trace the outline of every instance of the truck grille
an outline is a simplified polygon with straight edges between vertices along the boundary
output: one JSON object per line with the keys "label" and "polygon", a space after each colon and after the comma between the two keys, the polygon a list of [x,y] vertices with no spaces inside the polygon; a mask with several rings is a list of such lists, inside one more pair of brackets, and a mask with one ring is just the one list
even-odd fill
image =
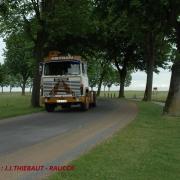
{"label": "truck grille", "polygon": [[79,96],[81,95],[80,88],[80,80],[78,81],[62,80],[58,80],[60,81],[55,82],[57,81],[47,81],[43,82],[43,96],[47,97],[50,96],[67,96],[71,95],[74,96]]}

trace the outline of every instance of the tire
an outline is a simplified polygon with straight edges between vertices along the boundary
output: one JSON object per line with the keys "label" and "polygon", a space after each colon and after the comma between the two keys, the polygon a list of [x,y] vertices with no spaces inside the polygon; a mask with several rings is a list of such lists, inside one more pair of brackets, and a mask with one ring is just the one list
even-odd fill
{"label": "tire", "polygon": [[61,105],[62,109],[68,109],[72,106],[69,104],[63,104]]}
{"label": "tire", "polygon": [[86,98],[85,103],[81,103],[81,110],[86,111],[89,109],[90,105],[87,97]]}
{"label": "tire", "polygon": [[96,99],[96,95],[97,94],[93,93],[93,100],[92,107],[96,107],[97,106]]}
{"label": "tire", "polygon": [[54,110],[56,106],[57,105],[51,104],[45,104],[45,108],[47,112],[54,112]]}
{"label": "tire", "polygon": [[91,105],[92,107],[96,107],[97,106],[96,102],[93,102]]}

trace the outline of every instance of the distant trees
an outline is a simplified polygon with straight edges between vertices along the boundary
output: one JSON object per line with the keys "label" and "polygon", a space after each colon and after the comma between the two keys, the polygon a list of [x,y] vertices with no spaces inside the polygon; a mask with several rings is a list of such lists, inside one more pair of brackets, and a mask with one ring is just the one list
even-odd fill
{"label": "distant trees", "polygon": [[3,75],[4,75],[2,65],[0,63],[0,84],[2,82],[4,78]]}
{"label": "distant trees", "polygon": [[96,87],[97,87],[97,96],[101,95],[100,94],[101,89],[102,85],[107,86],[109,90],[113,84],[115,85],[119,85],[120,87],[121,90],[123,85],[124,88],[125,87],[129,86],[131,83],[131,78],[132,80],[131,73],[128,71],[127,73],[124,84],[121,84],[120,80],[120,76],[118,71],[116,67],[112,62],[112,61],[107,58],[109,58],[105,52],[96,52],[96,55],[90,56],[86,56],[86,58],[88,61],[88,74],[90,86],[91,88]]}
{"label": "distant trees", "polygon": [[97,96],[101,95],[100,94],[101,89],[102,85],[105,80],[109,80],[110,82],[110,78],[113,77],[113,74],[108,73],[113,71],[113,68],[111,63],[110,63],[106,54],[104,53],[106,52],[96,51],[92,51],[94,52],[87,55],[86,54],[86,58],[88,61],[88,73],[90,86],[93,87],[97,86]]}
{"label": "distant trees", "polygon": [[0,84],[2,94],[4,91],[4,87],[9,87],[9,92],[11,93],[13,88],[18,87],[16,88],[21,87],[22,91],[22,95],[25,95],[25,88],[31,88],[32,80],[30,77],[28,78],[25,84],[24,83],[24,82],[21,75],[19,74],[15,74],[11,72],[13,71],[9,71],[9,68],[6,63],[1,65],[0,66]]}
{"label": "distant trees", "polygon": [[22,91],[22,95],[25,95],[25,89],[28,83],[28,80],[32,77],[32,73],[33,69],[34,61],[32,53],[33,49],[33,44],[25,38],[25,34],[22,32],[17,33],[13,33],[8,37],[5,40],[6,44],[6,48],[4,52],[5,60],[5,65],[8,69],[8,74],[10,75],[9,82],[11,87],[13,87],[13,84],[19,87],[21,87]]}
{"label": "distant trees", "polygon": [[[127,73],[123,83],[122,84],[121,79],[124,79],[120,77],[122,76],[121,75],[117,69],[115,65],[111,64],[111,67],[109,67],[108,71],[107,71],[103,80],[103,85],[108,87],[108,91],[110,91],[110,87],[111,89],[112,85],[119,86],[119,91],[118,98],[120,98],[124,97],[124,88],[130,86],[132,78],[131,73],[132,72],[127,71]],[[122,88],[123,90],[123,97],[122,94]]]}
{"label": "distant trees", "polygon": [[103,85],[106,87],[107,86],[108,87],[108,91],[110,91],[110,87],[111,88],[113,84],[116,85],[117,85],[118,81],[119,83],[119,78],[117,70],[116,70],[114,66],[113,68],[113,66],[110,62],[110,65],[104,77],[103,81]]}
{"label": "distant trees", "polygon": [[18,79],[13,75],[8,72],[7,71],[7,76],[6,74],[7,80],[7,86],[9,86],[9,92],[11,93],[13,88],[16,87],[18,87],[18,83],[19,83]]}
{"label": "distant trees", "polygon": [[3,89],[6,85],[7,87],[7,77],[6,68],[4,64],[0,64],[0,80],[1,92],[3,93],[4,90]]}
{"label": "distant trees", "polygon": [[91,88],[92,89],[97,86],[102,86],[98,84],[101,84],[103,79],[102,76],[103,75],[101,71],[102,71],[102,67],[101,60],[103,63],[103,60],[102,59],[98,59],[100,58],[96,55],[95,57],[93,54],[93,57],[90,53],[90,55],[86,55],[85,57],[88,63],[88,70],[89,84]]}

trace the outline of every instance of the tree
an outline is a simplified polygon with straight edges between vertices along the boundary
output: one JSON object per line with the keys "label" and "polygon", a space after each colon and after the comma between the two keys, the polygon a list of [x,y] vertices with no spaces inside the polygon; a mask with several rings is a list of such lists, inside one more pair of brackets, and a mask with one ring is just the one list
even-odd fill
{"label": "tree", "polygon": [[151,100],[152,92],[153,76],[153,72],[155,71],[155,66],[158,60],[157,55],[158,57],[157,53],[161,47],[159,43],[160,38],[164,39],[166,31],[166,21],[165,14],[163,10],[163,6],[162,1],[160,1],[152,0],[148,2],[141,0],[137,0],[135,1],[130,1],[129,5],[129,9],[130,15],[133,19],[135,23],[132,23],[132,28],[136,37],[136,40],[140,39],[139,40],[141,47],[143,50],[143,57],[145,61],[145,70],[147,74],[147,78],[146,89],[144,96],[144,100],[146,101],[150,101]]}
{"label": "tree", "polygon": [[168,96],[165,103],[164,112],[166,114],[179,116],[180,114],[180,18],[180,1],[176,0],[167,0],[166,3],[166,9],[168,20],[168,22],[171,26],[171,31],[175,38],[173,38],[174,42],[176,45],[176,55],[172,68],[172,72],[170,86]]}
{"label": "tree", "polygon": [[97,96],[101,95],[100,94],[101,87],[106,74],[107,74],[109,69],[111,65],[109,62],[105,53],[100,51],[94,51],[96,50],[92,51],[88,54],[86,54],[86,58],[88,62],[88,78],[89,76],[90,87],[93,87],[97,85],[98,89],[97,92]]}
{"label": "tree", "polygon": [[0,64],[0,81],[1,90],[2,94],[4,91],[4,87],[7,87],[8,85],[8,75],[7,66],[6,68],[5,64],[1,64],[3,65]]}
{"label": "tree", "polygon": [[46,27],[45,29],[46,23],[46,18],[48,13],[52,7],[52,5],[53,1],[46,1],[44,0],[40,2],[39,0],[32,0],[30,1],[26,0],[24,1],[19,0],[15,1],[5,1],[7,10],[5,14],[1,14],[0,20],[1,32],[5,33],[6,35],[7,36],[17,32],[17,33],[22,31],[22,28],[26,34],[27,38],[31,40],[34,44],[33,50],[33,54],[36,61],[34,69],[34,73],[32,100],[32,105],[35,107],[39,106],[40,83],[39,68],[39,62],[42,61],[43,57],[43,51],[44,45],[46,41]]}
{"label": "tree", "polygon": [[95,57],[89,57],[88,59],[87,57],[88,63],[88,69],[87,73],[88,71],[89,85],[91,88],[92,89],[98,84],[99,78],[99,64],[97,62]]}
{"label": "tree", "polygon": [[23,78],[20,74],[17,74],[16,79],[16,83],[18,88],[19,86],[22,90],[22,95],[25,95],[25,88],[29,88],[30,87],[31,89],[32,79],[29,77],[26,81],[26,83]]}
{"label": "tree", "polygon": [[131,16],[129,19],[129,15],[126,8],[122,6],[122,1],[119,1],[113,0],[111,1],[96,1],[97,5],[96,6],[96,10],[98,22],[99,46],[105,51],[108,58],[115,65],[117,70],[118,70],[119,76],[119,84],[121,84],[120,88],[119,97],[124,97],[124,89],[125,85],[126,77],[129,71],[136,70],[140,67],[140,64],[142,67],[142,58],[141,51],[137,42],[136,41],[132,27]]}
{"label": "tree", "polygon": [[106,56],[106,58],[101,57],[100,60],[99,67],[100,65],[99,70],[99,74],[98,85],[97,96],[100,96],[100,93],[102,85],[104,80],[107,75],[108,72],[111,67],[111,64],[107,63],[109,62]]}
{"label": "tree", "polygon": [[123,42],[123,46],[125,47],[121,47],[121,55],[118,57],[114,59],[116,67],[118,71],[119,75],[119,81],[120,87],[119,94],[119,98],[124,98],[125,96],[124,90],[127,81],[131,80],[131,71],[133,71],[137,69],[139,65],[138,60],[137,58],[141,57],[137,53],[136,47],[133,45],[128,45],[128,43],[126,47]]}
{"label": "tree", "polygon": [[[33,45],[31,41],[27,41],[23,32],[19,32],[17,35],[17,33],[13,33],[8,37],[5,40],[6,44],[6,48],[4,52],[5,58],[5,64],[7,67],[10,75],[15,77],[14,79],[10,78],[10,83],[13,79],[14,83],[18,82],[18,84],[22,89],[22,95],[25,95],[25,89],[29,78],[32,77],[32,70],[34,63],[32,54],[33,50]],[[11,85],[12,88],[12,82],[10,85]]]}
{"label": "tree", "polygon": [[4,1],[0,1],[0,10],[1,14],[4,14],[2,15],[6,14],[7,10],[7,7]]}
{"label": "tree", "polygon": [[118,81],[119,83],[119,79],[117,79],[117,70],[111,65],[113,64],[110,64],[107,70],[103,80],[103,85],[108,87],[108,90],[109,92],[112,85],[117,83]]}
{"label": "tree", "polygon": [[4,76],[2,65],[0,63],[0,83],[4,82],[3,81],[3,77],[4,79],[3,74]]}
{"label": "tree", "polygon": [[9,92],[11,93],[12,92],[12,88],[17,87],[19,87],[19,81],[16,76],[13,75],[8,73],[7,79],[7,83],[9,87]]}
{"label": "tree", "polygon": [[[155,44],[155,49],[154,54],[155,52],[156,61],[154,63],[153,72],[158,74],[159,72],[158,68],[167,69],[169,69],[169,62],[172,62],[172,44],[169,39],[170,38],[164,37],[161,33],[161,36],[157,36],[157,38]],[[148,95],[148,81],[146,81],[146,86],[144,94],[144,96],[143,100],[146,101],[147,101]],[[146,68],[145,71],[147,74]]]}
{"label": "tree", "polygon": [[7,1],[6,6],[8,10],[6,14],[1,14],[0,23],[1,27],[1,31],[6,33],[6,35],[14,32],[18,32],[23,29],[26,34],[27,38],[31,40],[34,44],[33,51],[33,55],[35,59],[35,63],[33,75],[33,86],[31,103],[35,107],[39,106],[40,89],[40,85],[39,64],[43,59],[43,58],[49,50],[53,49],[58,47],[57,43],[63,39],[67,40],[67,36],[70,38],[72,34],[76,36],[81,28],[81,32],[85,31],[83,23],[87,20],[86,16],[88,13],[89,0],[81,0],[73,1],[75,0],[63,1],[59,0],[57,1],[41,0],[43,1],[35,0],[24,0],[26,1],[17,0],[15,1]]}

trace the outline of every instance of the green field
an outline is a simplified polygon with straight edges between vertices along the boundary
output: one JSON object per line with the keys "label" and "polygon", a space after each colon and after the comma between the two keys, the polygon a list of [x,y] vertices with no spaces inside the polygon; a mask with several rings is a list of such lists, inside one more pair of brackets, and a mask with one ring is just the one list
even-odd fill
{"label": "green field", "polygon": [[136,119],[128,126],[121,131],[117,133],[110,139],[99,145],[88,153],[70,163],[70,164],[75,166],[76,170],[66,172],[53,174],[49,179],[52,180],[60,179],[71,180],[110,180],[176,180],[180,179],[180,118],[177,118],[162,116],[162,107],[151,103],[138,102],[139,109],[139,113]]}
{"label": "green field", "polygon": [[[156,92],[153,92],[152,95],[152,100],[154,101],[165,102],[165,101],[167,97],[168,92],[166,91],[160,91]],[[125,91],[125,97],[129,99],[143,99],[144,93],[143,91]],[[102,97],[111,97],[109,98],[114,97],[112,98],[117,97],[118,97],[118,92],[116,91],[104,92],[102,91],[100,95]]]}
{"label": "green field", "polygon": [[21,96],[21,93],[0,93],[0,119],[21,115],[28,114],[35,112],[38,112],[42,110],[42,108],[35,108],[31,107],[30,102],[30,98],[31,98],[29,94],[25,96]]}

